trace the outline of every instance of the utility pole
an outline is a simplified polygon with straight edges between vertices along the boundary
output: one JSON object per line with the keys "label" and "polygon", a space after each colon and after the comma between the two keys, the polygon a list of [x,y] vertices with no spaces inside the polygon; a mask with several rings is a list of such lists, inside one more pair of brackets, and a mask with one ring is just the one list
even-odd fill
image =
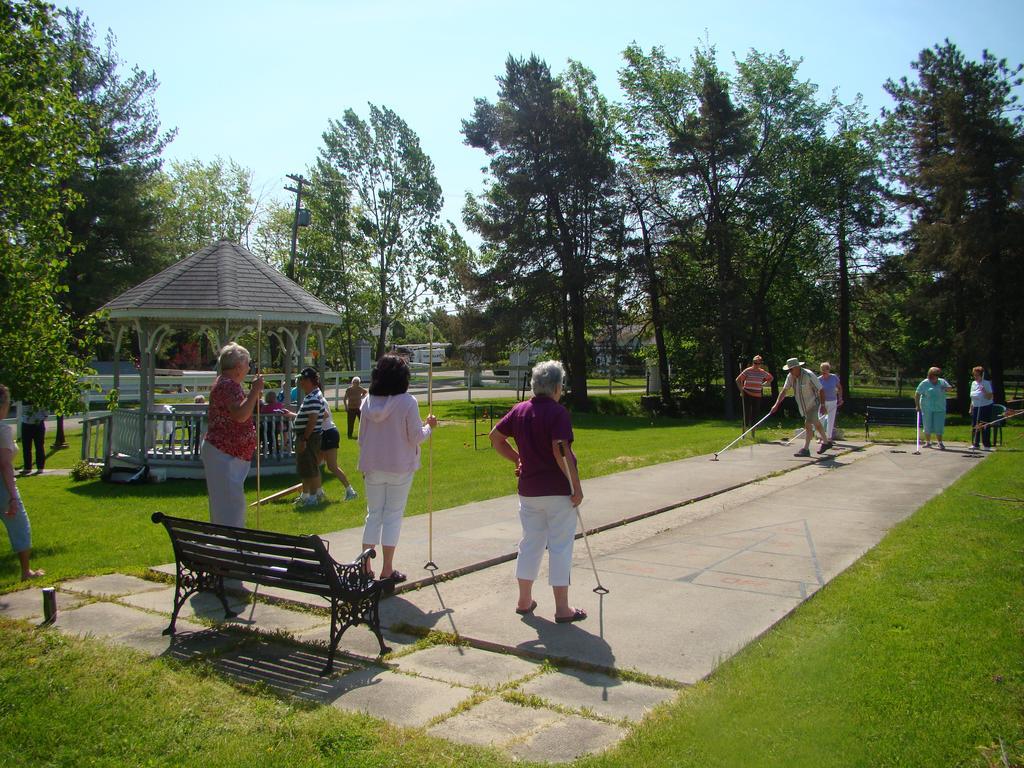
{"label": "utility pole", "polygon": [[290,257],[287,276],[290,280],[295,280],[295,265],[297,245],[297,237],[299,224],[303,184],[308,183],[301,174],[297,175],[287,174],[287,177],[295,182],[296,187],[286,186],[285,190],[296,194],[295,211],[293,226]]}

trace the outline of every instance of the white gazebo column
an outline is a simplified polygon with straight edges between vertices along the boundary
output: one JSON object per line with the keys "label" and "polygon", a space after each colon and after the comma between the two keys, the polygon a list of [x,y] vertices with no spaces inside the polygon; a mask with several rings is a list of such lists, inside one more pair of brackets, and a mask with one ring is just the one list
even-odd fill
{"label": "white gazebo column", "polygon": [[298,354],[299,368],[304,367],[305,359],[308,353],[308,339],[311,327],[308,323],[300,328],[298,344],[299,344]]}
{"label": "white gazebo column", "polygon": [[136,329],[138,334],[140,355],[139,386],[139,409],[141,418],[139,420],[139,444],[141,448],[141,454],[139,458],[144,464],[146,457],[147,433],[147,423],[146,416],[148,409],[150,370],[151,363],[150,352],[150,342],[151,334],[149,328],[143,323],[137,323]]}
{"label": "white gazebo column", "polygon": [[285,379],[283,385],[287,407],[291,409],[291,402],[290,393],[292,385],[293,373],[293,358],[295,347],[294,336],[290,328],[283,328],[282,333],[284,344],[284,367],[283,367]]}
{"label": "white gazebo column", "polygon": [[120,391],[120,349],[122,341],[126,329],[121,323],[114,326],[110,326],[111,333],[113,338],[113,379],[112,388]]}

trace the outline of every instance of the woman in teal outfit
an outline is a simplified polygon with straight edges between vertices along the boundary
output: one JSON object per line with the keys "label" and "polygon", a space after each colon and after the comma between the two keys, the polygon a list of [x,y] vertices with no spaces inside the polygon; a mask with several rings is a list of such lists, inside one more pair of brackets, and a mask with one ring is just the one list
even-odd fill
{"label": "woman in teal outfit", "polygon": [[951,389],[950,384],[944,379],[940,377],[941,369],[937,367],[931,367],[926,378],[918,386],[915,393],[915,401],[917,410],[920,414],[927,447],[932,447],[931,437],[934,433],[940,450],[946,449],[942,440],[946,411],[946,392]]}

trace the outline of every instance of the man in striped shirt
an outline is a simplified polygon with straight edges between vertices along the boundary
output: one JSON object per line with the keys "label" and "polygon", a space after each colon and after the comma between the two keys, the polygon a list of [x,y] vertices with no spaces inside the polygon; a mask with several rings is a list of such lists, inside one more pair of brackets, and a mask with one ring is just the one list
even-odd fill
{"label": "man in striped shirt", "polygon": [[753,357],[751,366],[743,370],[735,380],[736,384],[740,391],[743,404],[744,424],[744,429],[756,423],[761,416],[763,387],[773,381],[773,376],[762,367],[763,363],[762,357],[758,354]]}
{"label": "man in striped shirt", "polygon": [[319,388],[319,377],[315,368],[307,367],[302,370],[299,379],[299,389],[305,396],[296,415],[293,430],[295,437],[296,468],[302,482],[303,490],[295,504],[301,506],[312,506],[324,500],[319,464],[320,460],[321,435],[326,416],[328,405]]}

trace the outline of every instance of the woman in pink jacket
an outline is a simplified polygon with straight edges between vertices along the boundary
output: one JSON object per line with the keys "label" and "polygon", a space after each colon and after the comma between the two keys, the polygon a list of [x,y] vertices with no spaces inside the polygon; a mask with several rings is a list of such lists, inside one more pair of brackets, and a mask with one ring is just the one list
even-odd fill
{"label": "woman in pink jacket", "polygon": [[390,580],[393,586],[406,580],[406,575],[394,569],[393,562],[406,504],[415,472],[420,466],[420,444],[428,438],[437,421],[433,414],[428,415],[426,425],[421,421],[416,398],[407,393],[411,371],[403,358],[386,354],[378,362],[372,373],[368,396],[363,400],[360,417],[361,425],[358,438],[360,450],[358,469],[364,473],[367,513],[363,537],[363,549],[382,545],[383,563],[380,575],[381,580]]}

